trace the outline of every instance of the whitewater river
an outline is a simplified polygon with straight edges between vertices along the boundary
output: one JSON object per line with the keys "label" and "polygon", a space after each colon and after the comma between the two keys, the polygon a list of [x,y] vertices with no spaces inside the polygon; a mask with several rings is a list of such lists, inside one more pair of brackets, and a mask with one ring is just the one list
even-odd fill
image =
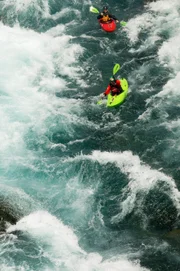
{"label": "whitewater river", "polygon": [[[100,10],[105,3],[100,0],[0,0],[0,7],[0,241],[0,271],[180,271],[180,93],[180,0],[163,0],[149,3],[138,0],[108,0],[109,10],[120,19],[127,22],[126,27],[117,26],[116,33],[107,33],[102,31],[96,19],[96,14],[90,13],[88,8],[92,5]],[[100,94],[104,91],[109,81],[115,63],[119,63],[121,68],[117,76],[127,78],[129,85],[129,91],[127,99],[120,107],[109,109],[104,105],[96,105]]]}

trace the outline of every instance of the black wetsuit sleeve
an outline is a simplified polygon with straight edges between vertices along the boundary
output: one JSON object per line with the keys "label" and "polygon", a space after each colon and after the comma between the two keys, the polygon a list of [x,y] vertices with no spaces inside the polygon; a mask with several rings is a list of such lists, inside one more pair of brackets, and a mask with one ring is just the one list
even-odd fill
{"label": "black wetsuit sleeve", "polygon": [[100,13],[97,17],[97,19],[101,19],[103,17]]}
{"label": "black wetsuit sleeve", "polygon": [[115,20],[118,20],[117,17],[111,14],[109,14],[109,17]]}

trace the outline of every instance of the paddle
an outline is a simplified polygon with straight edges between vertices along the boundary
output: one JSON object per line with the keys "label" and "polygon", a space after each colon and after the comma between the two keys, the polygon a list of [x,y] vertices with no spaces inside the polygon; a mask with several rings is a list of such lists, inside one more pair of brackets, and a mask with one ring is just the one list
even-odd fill
{"label": "paddle", "polygon": [[115,64],[114,68],[113,69],[113,77],[120,69],[120,64]]}
{"label": "paddle", "polygon": [[101,12],[97,11],[99,10],[97,9],[92,6],[90,6],[90,12],[99,14]]}
{"label": "paddle", "polygon": [[[113,77],[120,69],[120,64],[116,63],[118,64],[114,64],[116,65],[113,67]],[[102,99],[104,98],[102,98],[96,103],[98,104],[102,104]]]}
{"label": "paddle", "polygon": [[[98,14],[100,13],[99,10],[92,6],[90,6],[90,12]],[[120,24],[120,25],[124,27],[124,25],[125,27],[127,23],[125,21],[121,21]]]}
{"label": "paddle", "polygon": [[122,27],[126,26],[127,22],[123,21],[121,21],[120,24]]}

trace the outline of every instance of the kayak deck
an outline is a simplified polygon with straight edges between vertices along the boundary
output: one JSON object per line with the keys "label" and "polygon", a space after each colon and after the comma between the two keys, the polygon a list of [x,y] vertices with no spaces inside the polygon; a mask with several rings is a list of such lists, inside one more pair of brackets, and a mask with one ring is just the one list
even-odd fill
{"label": "kayak deck", "polygon": [[115,31],[116,27],[116,23],[115,20],[111,19],[113,20],[111,20],[107,22],[101,22],[103,21],[99,20],[100,25],[103,30],[107,32],[111,32]]}
{"label": "kayak deck", "polygon": [[124,78],[122,79],[121,80],[121,86],[123,90],[123,92],[121,94],[112,96],[111,94],[108,94],[107,99],[107,107],[114,107],[119,105],[122,104],[127,96],[128,90],[128,83],[126,79]]}

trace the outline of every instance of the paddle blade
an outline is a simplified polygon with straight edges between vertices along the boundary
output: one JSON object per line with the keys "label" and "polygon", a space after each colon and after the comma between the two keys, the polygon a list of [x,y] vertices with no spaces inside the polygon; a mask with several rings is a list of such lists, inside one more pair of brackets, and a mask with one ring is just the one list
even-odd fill
{"label": "paddle blade", "polygon": [[120,65],[119,64],[115,64],[114,68],[113,69],[113,75],[114,75],[119,71],[120,67]]}
{"label": "paddle blade", "polygon": [[97,104],[100,105],[102,104],[102,99],[98,101]]}
{"label": "paddle blade", "polygon": [[122,26],[126,26],[127,23],[125,21],[121,21],[120,24]]}
{"label": "paddle blade", "polygon": [[90,6],[90,10],[89,8],[90,12],[99,14],[99,13],[98,9],[97,9],[92,6]]}

